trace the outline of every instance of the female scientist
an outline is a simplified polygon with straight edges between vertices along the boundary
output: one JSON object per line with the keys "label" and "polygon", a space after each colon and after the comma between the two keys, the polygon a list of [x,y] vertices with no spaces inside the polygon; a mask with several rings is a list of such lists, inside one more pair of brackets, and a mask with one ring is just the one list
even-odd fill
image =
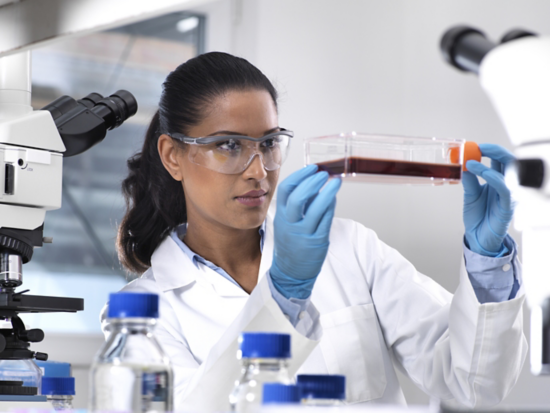
{"label": "female scientist", "polygon": [[[347,401],[406,404],[394,368],[402,369],[425,393],[440,399],[452,399],[471,407],[496,404],[506,396],[518,378],[528,348],[522,332],[521,270],[514,241],[506,233],[514,210],[500,170],[513,156],[496,145],[481,145],[483,155],[492,158],[492,169],[471,160],[464,175],[465,269],[461,271],[459,288],[453,295],[417,270],[402,255],[379,240],[374,232],[353,221],[333,218],[340,179],[332,179],[312,165],[293,173],[279,185],[275,211],[268,210],[277,185],[279,169],[286,156],[293,134],[278,124],[277,93],[267,78],[246,60],[223,53],[208,53],[187,61],[167,76],[157,112],[148,130],[142,150],[128,161],[129,173],[122,186],[129,207],[119,229],[118,246],[121,261],[129,271],[143,274],[123,289],[160,294],[160,319],[155,333],[175,369],[175,410],[207,412],[228,410],[228,396],[239,373],[237,336],[243,331],[289,332],[293,339],[291,373],[340,374],[347,376]],[[476,176],[482,177],[488,184],[480,185]]]}

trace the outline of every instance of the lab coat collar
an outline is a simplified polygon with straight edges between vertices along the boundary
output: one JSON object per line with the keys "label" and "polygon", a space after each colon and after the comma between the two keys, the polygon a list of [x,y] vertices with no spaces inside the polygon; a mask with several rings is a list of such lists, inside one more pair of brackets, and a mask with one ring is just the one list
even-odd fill
{"label": "lab coat collar", "polygon": [[[203,264],[211,268],[216,271],[220,268],[205,259],[198,254],[193,251],[182,241],[186,233],[188,224],[184,223],[175,228],[169,235],[185,254],[190,258],[197,269],[200,269],[199,263]],[[261,251],[263,251],[265,232],[266,221],[265,219],[259,230]],[[232,279],[230,281],[235,283]],[[222,274],[222,276],[226,276]]]}
{"label": "lab coat collar", "polygon": [[[201,266],[204,270],[204,278],[208,281],[219,296],[226,297],[247,297],[250,295],[240,287],[222,276],[206,266]],[[258,277],[258,284],[270,268],[271,266],[273,254],[273,220],[272,215],[268,212],[265,224],[265,231],[263,241],[262,255]]]}
{"label": "lab coat collar", "polygon": [[187,286],[196,280],[197,270],[192,261],[180,248],[170,236],[167,236],[155,251],[151,258],[151,265],[155,279],[157,283],[163,291],[167,291]]}
{"label": "lab coat collar", "polygon": [[[234,296],[248,296],[248,294],[241,288],[206,266],[201,265],[201,269],[197,269],[192,259],[186,255],[171,237],[167,236],[155,251],[151,258],[151,265],[155,279],[157,283],[163,291],[168,291],[187,286],[195,281],[200,282],[207,281],[213,287],[217,294],[227,297]],[[271,267],[273,252],[273,223],[274,209],[270,208],[266,219],[265,232],[263,240],[263,247],[258,278],[258,283]],[[201,271],[205,277],[196,278]]]}
{"label": "lab coat collar", "polygon": [[272,202],[272,206],[269,208],[265,223],[265,231],[263,239],[262,259],[261,260],[258,281],[258,284],[260,281],[270,268],[272,263],[274,244],[273,226],[273,222],[275,211],[275,202]]}

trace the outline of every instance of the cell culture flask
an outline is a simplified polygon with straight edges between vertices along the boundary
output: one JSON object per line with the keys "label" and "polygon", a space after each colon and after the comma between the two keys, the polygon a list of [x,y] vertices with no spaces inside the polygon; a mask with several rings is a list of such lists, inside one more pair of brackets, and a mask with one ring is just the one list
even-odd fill
{"label": "cell culture flask", "polygon": [[330,175],[339,176],[349,181],[383,183],[440,185],[458,183],[462,177],[463,167],[468,159],[481,160],[481,154],[476,143],[458,139],[396,136],[375,134],[361,134],[353,132],[305,139],[305,165],[317,164],[320,170],[327,171]]}

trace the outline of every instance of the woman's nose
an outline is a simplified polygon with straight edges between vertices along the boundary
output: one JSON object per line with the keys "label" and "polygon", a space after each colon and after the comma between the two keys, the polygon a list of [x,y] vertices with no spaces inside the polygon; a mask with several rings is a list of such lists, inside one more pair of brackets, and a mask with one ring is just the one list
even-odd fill
{"label": "woman's nose", "polygon": [[247,179],[264,180],[267,176],[267,172],[265,169],[262,158],[261,154],[255,154],[252,159],[248,166],[243,173],[243,176]]}

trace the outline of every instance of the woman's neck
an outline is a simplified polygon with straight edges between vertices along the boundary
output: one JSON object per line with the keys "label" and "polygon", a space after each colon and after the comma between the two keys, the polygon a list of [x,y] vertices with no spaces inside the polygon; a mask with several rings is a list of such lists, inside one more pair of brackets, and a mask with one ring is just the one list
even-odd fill
{"label": "woman's neck", "polygon": [[206,225],[196,221],[190,221],[187,225],[187,229],[184,239],[187,246],[194,252],[223,269],[249,294],[257,284],[259,268],[261,259],[260,238],[259,228],[243,230],[213,225]]}

